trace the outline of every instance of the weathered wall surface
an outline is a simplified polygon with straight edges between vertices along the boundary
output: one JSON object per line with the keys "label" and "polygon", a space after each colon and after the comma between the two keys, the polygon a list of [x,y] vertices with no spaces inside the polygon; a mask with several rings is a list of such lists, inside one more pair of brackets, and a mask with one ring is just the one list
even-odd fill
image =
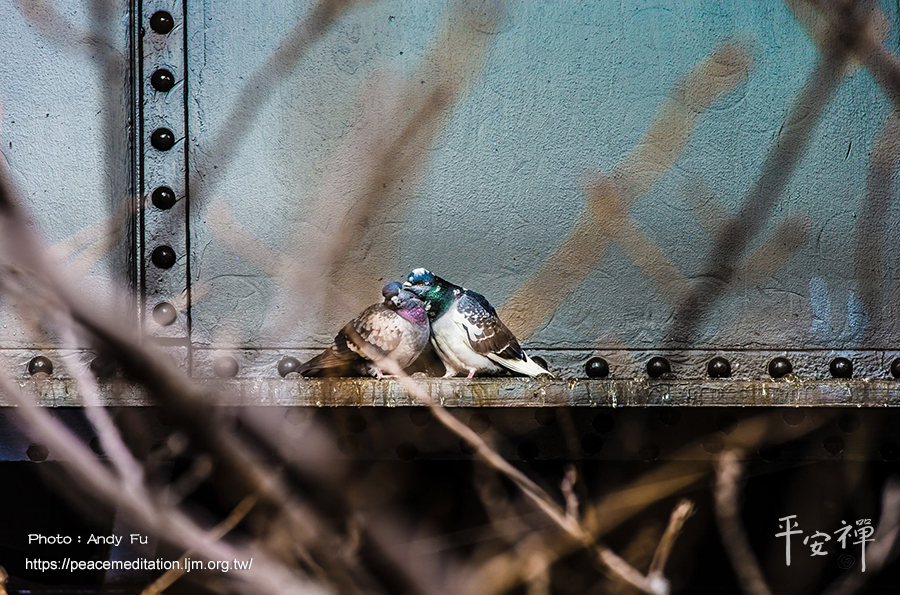
{"label": "weathered wall surface", "polygon": [[[341,16],[333,27],[276,81],[250,110],[233,111],[255,78],[306,14],[307,7],[266,3],[243,7],[211,0],[190,4],[191,117],[193,198],[203,203],[192,226],[194,281],[210,291],[194,308],[194,342],[215,344],[224,327],[267,348],[270,311],[290,308],[277,345],[323,345],[340,323],[377,298],[380,284],[420,265],[485,294],[536,348],[886,349],[895,343],[895,255],[890,246],[900,218],[888,187],[878,209],[866,208],[867,180],[877,139],[886,122],[889,103],[866,69],[851,65],[830,89],[819,68],[821,53],[786,3],[512,3],[502,15],[488,3],[462,2],[457,9],[433,3],[372,2]],[[772,201],[746,245],[733,248],[735,275],[688,335],[672,334],[686,297],[709,273],[718,235],[753,195],[772,152],[804,133],[809,136],[783,191],[762,188],[763,201]],[[333,278],[324,322],[312,303],[291,303],[263,267],[270,260],[249,242],[227,238],[227,225],[207,226],[210,216],[240,224],[246,232],[303,264],[312,265],[335,219],[377,203],[347,234],[352,246]],[[679,124],[668,123],[655,139],[646,136],[680,83],[729,40],[733,41],[700,89],[731,77],[705,110],[688,104],[692,127],[668,163],[650,163],[652,172],[622,173],[638,149],[679,136]],[[398,146],[410,165],[388,175],[386,197],[359,185],[372,152],[401,135],[421,95],[445,83],[451,90],[441,115]],[[640,179],[646,185],[624,202],[624,223],[609,232],[617,210],[601,199],[597,221],[588,216],[587,235],[611,236],[599,255],[595,238],[578,237],[580,216],[595,205],[590,188],[603,176]],[[874,232],[882,253],[859,252],[857,243]],[[238,140],[225,157],[215,143],[223,138]],[[792,110],[814,112],[818,101],[823,109],[791,124]],[[896,49],[896,27],[886,33],[886,46]],[[883,2],[882,9],[896,23],[896,5]],[[524,284],[542,295],[516,293]],[[528,311],[546,301],[544,312]],[[821,91],[803,95],[805,85]]]}
{"label": "weathered wall surface", "polygon": [[[127,3],[99,2],[49,3],[24,1],[3,3],[0,7],[0,45],[3,57],[0,66],[0,147],[2,158],[48,244],[73,281],[108,305],[113,287],[131,291],[134,268],[132,218],[135,195],[132,153],[132,100],[130,76],[131,16]],[[16,349],[58,344],[34,330],[33,325],[22,326],[9,301],[4,300],[0,312],[0,350],[23,369],[29,355],[14,353]]]}
{"label": "weathered wall surface", "polygon": [[[300,356],[327,343],[340,325],[378,297],[380,285],[419,265],[485,294],[530,347],[575,363],[593,350],[626,367],[658,349],[689,363],[706,359],[708,350],[761,354],[785,350],[821,350],[822,356],[855,350],[875,374],[896,344],[897,257],[892,245],[900,224],[892,183],[897,125],[888,125],[889,102],[868,70],[856,62],[828,62],[816,43],[828,40],[828,25],[781,2],[725,3],[715,0],[677,3],[453,2],[282,3],[191,0],[170,36],[184,36],[187,72],[174,65],[177,92],[186,94],[190,250],[175,268],[190,272],[191,294],[170,296],[189,325],[201,370],[212,356],[206,347],[241,348],[255,363],[241,372],[271,374],[273,363],[284,352]],[[50,241],[112,237],[102,259],[86,260],[98,287],[129,278],[128,219],[107,219],[133,192],[129,7],[59,9],[21,3],[0,9],[0,38],[9,49],[0,76],[3,151]],[[898,5],[884,1],[886,49],[897,50]],[[30,339],[3,331],[5,346],[27,346]],[[143,22],[166,2],[149,2],[141,18]],[[161,94],[153,105],[182,110]]]}

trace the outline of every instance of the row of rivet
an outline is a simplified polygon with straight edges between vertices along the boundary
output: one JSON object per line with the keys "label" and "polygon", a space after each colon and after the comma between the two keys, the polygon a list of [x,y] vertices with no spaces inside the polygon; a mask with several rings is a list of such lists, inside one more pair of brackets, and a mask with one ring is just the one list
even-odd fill
{"label": "row of rivet", "polygon": [[[236,376],[239,370],[239,364],[233,356],[220,356],[213,361],[213,369],[215,376],[224,378]],[[588,360],[584,367],[587,378],[608,378],[610,370],[606,359],[595,357]],[[707,371],[710,378],[726,378],[731,376],[730,361],[721,357],[714,357],[708,362]],[[832,377],[843,379],[852,378],[853,364],[848,358],[838,357],[831,361],[829,368]],[[652,378],[659,378],[671,373],[671,366],[666,358],[655,356],[649,360],[646,367],[648,376]],[[786,357],[776,357],[768,364],[768,374],[775,379],[785,377],[792,372],[792,364]],[[53,369],[52,363],[46,356],[36,356],[29,362],[27,368],[30,375],[40,372],[51,374]],[[276,368],[280,376],[285,377],[296,370],[301,365],[298,359],[286,355],[278,361]],[[900,358],[893,360],[889,368],[891,375],[900,380]],[[169,305],[160,303],[157,308]]]}
{"label": "row of rivet", "polygon": [[[349,456],[357,455],[361,448],[359,440],[355,436],[350,435],[339,438],[337,445],[342,454]],[[589,455],[598,455],[603,448],[604,440],[596,434],[588,434],[581,441],[582,450]],[[538,446],[532,442],[524,442],[517,447],[517,457],[526,462],[536,460],[541,454]],[[42,443],[31,443],[26,450],[26,455],[32,462],[44,462],[49,456],[51,451]],[[900,458],[900,446],[895,442],[883,442],[877,450],[882,460],[892,462]],[[418,448],[410,442],[403,442],[396,447],[395,452],[397,458],[403,461],[412,461],[418,458],[419,452]],[[710,455],[715,455],[724,450],[724,441],[719,435],[713,434],[702,441],[702,449]],[[657,444],[648,443],[641,446],[637,452],[639,458],[648,463],[655,462],[662,452]],[[831,436],[823,440],[822,447],[831,457],[837,457],[843,452],[845,444],[841,438]],[[759,448],[758,457],[765,462],[774,462],[781,458],[782,450],[779,445],[770,445]],[[459,450],[471,456],[475,451],[468,442],[460,439]],[[98,455],[104,455],[100,442],[95,438],[90,441],[90,448]]]}
{"label": "row of rivet", "polygon": [[[830,362],[829,371],[832,377],[842,379],[852,378],[853,373],[853,362],[845,357],[837,357]],[[672,373],[670,362],[664,357],[654,356],[647,362],[646,369],[649,378],[659,378]],[[718,356],[711,359],[707,365],[707,373],[710,378],[727,378],[731,376],[731,364],[727,359]],[[587,361],[584,367],[585,373],[589,378],[605,378],[609,376],[610,369],[607,361],[598,356]],[[769,362],[767,369],[768,374],[773,378],[783,378],[793,372],[793,366],[789,359],[782,357],[776,357]],[[891,375],[895,378],[900,378],[900,358],[896,358],[891,364],[889,368]]]}
{"label": "row of rivet", "polygon": [[[595,415],[586,434],[582,437],[581,448],[588,455],[599,455],[616,426],[616,413],[601,412]],[[734,432],[742,422],[732,412],[723,412],[716,417],[714,427],[710,427],[699,445],[711,456],[724,451],[726,437]],[[338,440],[338,449],[347,456],[357,455],[361,449],[361,442],[356,436],[365,433],[370,424],[362,413],[353,411],[345,416],[342,424],[345,432]],[[469,417],[467,425],[476,434],[483,435],[492,428],[491,416],[486,412],[476,412]],[[838,418],[836,425],[842,434],[853,434],[863,426],[859,416],[853,413],[845,413]],[[833,433],[822,440],[821,446],[829,456],[838,457],[845,451],[846,443],[841,436]],[[435,417],[428,407],[412,407],[409,412],[409,420],[420,429],[431,423]],[[682,414],[680,408],[662,408],[654,415],[664,426],[676,426],[682,421]],[[285,411],[285,419],[293,425],[306,422],[314,413],[308,407],[293,407]],[[886,441],[877,446],[880,458],[886,461],[896,461],[900,456],[900,445],[893,441]],[[534,410],[534,421],[541,426],[551,426],[557,423],[556,409],[541,407]],[[806,417],[803,407],[783,410],[782,417],[785,424],[794,428],[802,425]],[[635,453],[642,460],[649,462],[657,460],[661,454],[660,446],[651,442],[642,444]],[[518,458],[527,461],[534,460],[541,455],[538,445],[533,442],[522,442],[517,449]],[[761,446],[757,453],[762,460],[771,462],[782,458],[782,449],[777,443]],[[395,454],[400,460],[412,460],[418,458],[419,450],[412,442],[403,442],[396,447]],[[28,446],[26,453],[31,461],[44,461],[49,455],[49,450],[42,444],[34,443]],[[104,454],[98,439],[90,440],[90,448],[99,455]],[[469,455],[475,453],[467,442],[460,440],[459,449]],[[158,417],[162,425],[170,425],[174,422],[161,410]]]}
{"label": "row of rivet", "polygon": [[[598,455],[604,446],[602,438],[590,433],[581,440],[582,450],[589,455]],[[397,458],[403,461],[413,461],[419,457],[419,449],[410,442],[403,442],[396,447],[395,452]],[[517,447],[517,456],[525,462],[536,460],[541,454],[538,446],[532,442],[524,442]],[[50,451],[45,445],[38,443],[31,443],[26,450],[26,455],[32,462],[43,462],[49,457]],[[357,455],[360,449],[360,441],[353,436],[343,436],[338,442],[338,448],[346,456]],[[878,450],[880,456],[884,461],[892,462],[900,458],[900,445],[894,442],[884,442]],[[637,454],[640,459],[648,463],[656,461],[661,453],[659,446],[651,443],[640,446]],[[759,458],[766,462],[776,462],[783,454],[780,445],[769,445],[758,449]],[[712,455],[720,453],[724,448],[724,442],[720,436],[713,434],[705,439],[702,444],[703,450]],[[829,455],[836,457],[844,451],[844,440],[834,437],[824,439],[822,446]],[[459,444],[460,451],[470,455],[474,454],[474,449],[462,439]],[[102,455],[104,451],[96,438],[90,442],[91,449],[96,453]]]}
{"label": "row of rivet", "polygon": [[[604,446],[604,441],[616,426],[615,417],[608,413],[598,413],[592,420],[590,429],[581,441],[582,450],[589,455],[599,454]],[[725,447],[724,437],[732,433],[739,425],[738,417],[730,413],[724,413],[715,418],[715,432],[708,433],[700,445],[708,454],[715,455],[723,451]],[[350,456],[358,454],[361,442],[354,436],[364,433],[369,425],[366,418],[359,413],[351,413],[344,420],[344,428],[348,433],[338,439],[338,448],[344,454]],[[477,434],[482,435],[491,429],[492,423],[489,415],[480,412],[472,414],[467,423],[468,427]],[[842,454],[846,445],[842,436],[832,434],[822,440],[822,448],[831,456],[836,457]],[[433,421],[433,415],[428,408],[411,408],[408,419],[417,427],[424,427]],[[853,434],[862,426],[860,419],[852,414],[845,414],[838,419],[837,426],[843,434]],[[894,461],[900,458],[900,447],[893,440],[880,443],[878,451],[881,458],[886,461]],[[541,426],[552,426],[558,421],[554,408],[536,408],[533,419]],[[636,453],[639,458],[647,462],[657,461],[661,453],[660,447],[652,442],[641,445]],[[668,426],[678,425],[682,417],[679,408],[666,408],[659,411],[656,415],[662,424]],[[527,461],[536,459],[540,454],[538,446],[532,442],[523,442],[516,450],[520,459]],[[780,459],[783,451],[776,443],[760,447],[758,454],[762,460],[771,462]],[[786,425],[796,427],[802,424],[806,414],[802,409],[788,409],[781,415]],[[395,453],[402,460],[412,460],[418,457],[418,449],[411,442],[404,442],[397,446]],[[49,455],[49,450],[43,445],[35,443],[29,446],[26,453],[31,461],[44,461]],[[308,419],[309,413],[305,408],[291,408],[284,415],[292,424]],[[90,441],[90,448],[98,454],[104,454],[96,438]],[[473,455],[473,450],[467,442],[460,441],[460,451]],[[161,412],[159,418],[160,422],[167,426],[171,423]]]}
{"label": "row of rivet", "polygon": [[[582,451],[588,455],[597,455],[603,450],[604,441],[616,426],[615,415],[608,413],[599,413],[592,419],[590,431],[583,436],[581,442]],[[720,454],[725,449],[725,438],[736,430],[740,422],[734,414],[727,412],[718,416],[715,421],[715,431],[708,434],[701,441],[701,448],[710,455]],[[357,455],[361,449],[360,440],[353,436],[364,433],[368,427],[367,419],[360,413],[352,412],[345,417],[343,425],[347,433],[338,440],[338,449],[347,456]],[[491,417],[483,411],[470,415],[467,425],[476,434],[483,435],[492,428]],[[829,456],[836,457],[842,454],[846,446],[844,438],[837,435],[829,435],[822,440],[821,446]],[[852,434],[861,428],[861,420],[855,414],[845,414],[838,419],[837,426],[843,434]],[[682,420],[681,410],[677,408],[662,408],[655,415],[664,426],[675,426]],[[660,446],[651,442],[640,445],[635,453],[639,459],[649,462],[657,460],[661,454]],[[416,427],[424,427],[432,421],[433,416],[429,408],[411,408],[409,415],[410,420]],[[541,426],[551,426],[558,422],[555,408],[537,408],[534,412],[534,420]],[[878,451],[880,458],[886,461],[894,461],[900,458],[900,447],[892,440],[880,444]],[[539,446],[533,442],[524,442],[517,447],[517,455],[521,460],[528,461],[538,458],[540,454]],[[761,446],[757,452],[760,459],[767,462],[774,462],[782,457],[782,447],[776,444]],[[784,424],[793,427],[801,425],[807,413],[800,408],[785,410],[783,414]],[[400,460],[412,460],[418,457],[418,448],[410,442],[404,442],[396,447],[395,454]],[[474,454],[473,450],[467,442],[460,441],[459,448],[463,453]]]}
{"label": "row of rivet", "polygon": [[[150,30],[160,38],[150,40],[150,47],[167,48],[170,40],[166,38],[163,44],[163,36],[167,36],[175,27],[175,18],[168,10],[157,10],[151,14],[149,20]],[[156,66],[149,78],[150,85],[155,92],[168,94],[175,86],[176,78],[172,71],[164,66]],[[168,125],[161,125],[152,131],[149,138],[151,147],[160,152],[170,151],[176,145],[176,135]],[[168,185],[160,185],[151,192],[151,204],[160,211],[168,211],[178,203],[176,192]],[[170,246],[165,244],[154,247],[150,255],[150,262],[159,269],[166,270],[172,268],[177,262],[177,252]],[[168,327],[174,324],[178,315],[175,307],[167,301],[157,302],[151,311],[152,319],[161,327]],[[161,50],[157,55],[163,60],[168,54]],[[167,97],[165,105],[178,102],[170,102]],[[173,44],[178,41],[173,39]],[[160,168],[167,172],[166,168]]]}

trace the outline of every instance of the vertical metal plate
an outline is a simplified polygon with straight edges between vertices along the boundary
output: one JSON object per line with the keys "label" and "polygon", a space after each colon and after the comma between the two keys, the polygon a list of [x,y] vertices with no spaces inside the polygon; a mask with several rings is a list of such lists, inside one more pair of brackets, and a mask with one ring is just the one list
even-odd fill
{"label": "vertical metal plate", "polygon": [[[142,170],[142,232],[140,244],[142,293],[142,312],[145,332],[165,345],[189,345],[190,332],[189,246],[186,174],[188,148],[185,112],[185,38],[187,34],[182,3],[162,0],[148,0],[140,3],[141,41],[140,86],[141,90],[140,127]],[[154,78],[170,72],[174,80],[174,86],[153,86]],[[169,188],[177,201],[173,206],[157,199]],[[183,365],[188,361],[181,359],[187,350],[174,348],[171,353]],[[171,133],[171,143],[166,142],[165,133]]]}

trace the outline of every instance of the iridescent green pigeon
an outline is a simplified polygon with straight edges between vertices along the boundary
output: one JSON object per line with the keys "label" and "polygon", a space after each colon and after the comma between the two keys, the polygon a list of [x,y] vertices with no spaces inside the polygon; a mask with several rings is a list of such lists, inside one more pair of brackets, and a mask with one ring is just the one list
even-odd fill
{"label": "iridescent green pigeon", "polygon": [[495,373],[505,369],[526,376],[552,375],[524,352],[514,335],[499,318],[496,312],[484,296],[440,278],[424,268],[418,268],[410,272],[403,286],[424,300],[431,323],[431,341],[446,370],[445,378],[465,372],[470,378],[477,373]]}

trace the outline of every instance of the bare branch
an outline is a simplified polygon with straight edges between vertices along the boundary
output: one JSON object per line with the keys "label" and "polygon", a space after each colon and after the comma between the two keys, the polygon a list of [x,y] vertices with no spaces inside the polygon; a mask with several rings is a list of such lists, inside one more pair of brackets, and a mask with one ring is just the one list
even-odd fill
{"label": "bare branch", "polygon": [[658,576],[662,578],[666,563],[676,540],[685,522],[694,512],[695,508],[693,502],[685,499],[680,501],[673,510],[666,529],[653,556],[648,572],[648,576],[654,577]]}
{"label": "bare branch", "polygon": [[727,450],[720,456],[717,467],[717,480],[715,493],[716,513],[722,539],[744,591],[751,595],[772,595],[767,585],[757,561],[751,549],[740,520],[739,499],[739,483],[742,470],[739,460],[740,452],[735,450]]}

